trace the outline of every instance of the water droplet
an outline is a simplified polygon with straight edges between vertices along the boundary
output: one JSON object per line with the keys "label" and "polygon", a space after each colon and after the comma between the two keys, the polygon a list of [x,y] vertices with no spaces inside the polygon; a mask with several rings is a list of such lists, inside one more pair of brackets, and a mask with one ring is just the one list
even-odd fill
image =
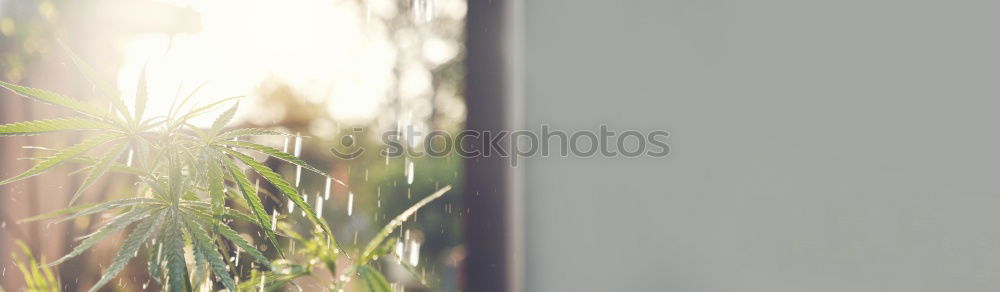
{"label": "water droplet", "polygon": [[129,167],[133,166],[132,165],[134,152],[132,149],[129,149],[128,158],[127,156],[127,161],[126,165]]}
{"label": "water droplet", "polygon": [[414,165],[412,161],[408,163],[407,170],[407,182],[408,184],[412,184],[413,183],[414,175]]}
{"label": "water droplet", "polygon": [[350,216],[352,215],[353,208],[354,196],[353,192],[349,192],[348,201],[347,215]]}
{"label": "water droplet", "polygon": [[277,210],[278,209],[273,209],[272,212],[271,224],[271,228],[272,232],[276,230]]}
{"label": "water droplet", "polygon": [[[301,197],[303,198],[302,199],[305,204],[303,208],[304,208],[307,206],[308,202],[308,196],[306,195]],[[304,209],[301,212],[301,216],[306,216],[306,210]]]}
{"label": "water droplet", "polygon": [[331,189],[331,183],[332,179],[329,177],[326,178],[325,190],[324,199],[329,200]]}
{"label": "water droplet", "polygon": [[315,209],[316,216],[320,218],[322,217],[323,205],[323,198],[317,192],[316,197],[316,205]]}
{"label": "water droplet", "polygon": [[[301,156],[302,146],[302,138],[301,136],[297,134],[295,138],[295,143],[294,156],[298,158],[299,157]],[[300,165],[296,165],[296,169],[295,186],[298,187],[300,186],[301,178],[302,167]]]}

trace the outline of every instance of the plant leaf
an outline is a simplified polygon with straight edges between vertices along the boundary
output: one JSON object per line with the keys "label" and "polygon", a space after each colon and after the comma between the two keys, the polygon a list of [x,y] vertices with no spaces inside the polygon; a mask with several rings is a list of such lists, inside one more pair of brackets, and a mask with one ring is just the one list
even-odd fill
{"label": "plant leaf", "polygon": [[253,169],[263,177],[282,193],[286,197],[291,200],[306,213],[308,218],[315,224],[321,226],[328,236],[333,237],[333,236],[326,223],[317,217],[312,207],[302,199],[301,195],[285,180],[281,176],[265,165],[244,154],[222,147],[216,147],[219,149],[236,158]]}
{"label": "plant leaf", "polygon": [[181,125],[185,123],[190,119],[197,116],[202,114],[221,104],[231,100],[236,99],[242,98],[242,96],[231,97],[222,99],[201,107],[194,109],[190,111],[173,122],[173,125]]}
{"label": "plant leaf", "polygon": [[212,126],[209,132],[209,135],[213,136],[216,134],[232,120],[239,107],[239,102],[236,102],[234,105],[222,114],[214,121]]}
{"label": "plant leaf", "polygon": [[88,188],[109,169],[116,160],[124,151],[127,143],[119,143],[114,145],[112,149],[106,153],[96,165],[95,164],[88,175],[69,202],[70,206],[74,203],[84,191]]}
{"label": "plant leaf", "polygon": [[0,86],[4,87],[22,96],[34,99],[42,102],[60,106],[92,117],[110,120],[115,120],[104,111],[93,107],[86,103],[55,93],[44,90],[27,87],[0,81]]}
{"label": "plant leaf", "polygon": [[334,181],[342,185],[346,186],[346,183],[332,177],[328,174],[310,165],[299,158],[292,155],[267,146],[249,142],[225,140],[220,142],[220,144],[230,145],[241,148],[248,149],[263,153],[272,157],[274,157],[296,165],[301,166],[305,169],[312,171],[316,173],[330,178]]}
{"label": "plant leaf", "polygon": [[195,248],[199,250],[203,257],[207,262],[214,275],[223,283],[225,287],[231,291],[236,291],[236,286],[232,277],[226,269],[226,265],[213,242],[199,226],[191,220],[185,220]]}
{"label": "plant leaf", "polygon": [[95,203],[93,204],[86,204],[74,206],[42,214],[19,220],[16,222],[19,224],[38,221],[52,218],[63,215],[70,214],[89,208],[99,205]]}
{"label": "plant leaf", "polygon": [[260,199],[255,192],[253,194],[253,187],[244,173],[231,161],[227,159],[223,159],[227,165],[230,175],[237,184],[238,188],[247,202],[253,214],[257,219],[257,221],[268,238],[276,249],[281,253],[280,249],[270,223],[270,217],[264,209]]}
{"label": "plant leaf", "polygon": [[381,273],[366,265],[359,268],[359,272],[365,291],[372,292],[392,292],[391,288],[388,282]]}
{"label": "plant leaf", "polygon": [[209,192],[211,199],[212,214],[216,216],[222,215],[225,207],[224,205],[225,201],[224,186],[223,187],[224,179],[222,169],[218,163],[208,163],[208,171],[207,169],[208,176]]}
{"label": "plant leaf", "polygon": [[68,160],[82,154],[95,147],[115,139],[120,138],[120,134],[106,134],[87,139],[80,143],[65,149],[61,150],[54,155],[47,158],[30,169],[17,176],[0,181],[0,186],[37,175],[49,169],[59,165]]}
{"label": "plant leaf", "polygon": [[451,186],[449,185],[442,188],[430,195],[422,199],[404,211],[384,226],[366,246],[359,261],[360,264],[366,264],[371,258],[382,242],[394,229],[398,227],[410,216],[423,206],[440,197],[450,190]]}
{"label": "plant leaf", "polygon": [[59,118],[20,122],[0,125],[0,136],[25,136],[36,135],[60,131],[73,130],[98,129],[109,129],[114,127],[104,122],[88,118],[76,117]]}
{"label": "plant leaf", "polygon": [[65,43],[59,41],[60,45],[80,72],[96,87],[100,94],[110,101],[115,109],[127,120],[130,121],[131,117],[124,103],[115,89],[107,83],[104,79],[100,78],[96,71],[71,50]]}
{"label": "plant leaf", "polygon": [[217,136],[218,139],[226,140],[238,137],[247,136],[285,136],[294,137],[294,135],[277,131],[267,129],[259,128],[243,128],[239,129],[235,129],[224,132]]}
{"label": "plant leaf", "polygon": [[233,243],[249,254],[259,263],[260,263],[266,267],[270,268],[271,264],[269,260],[255,247],[248,242],[229,226],[219,221],[212,221],[212,218],[207,216],[199,216],[202,225],[213,227],[216,232],[217,233]]}
{"label": "plant leaf", "polygon": [[[127,198],[123,199],[113,200],[94,205],[65,218],[61,219],[60,222],[70,220],[79,217],[101,212],[112,209],[140,205],[161,203],[158,200],[146,198]],[[80,206],[63,209],[66,210],[72,210]]]}
{"label": "plant leaf", "polygon": [[[163,234],[163,255],[167,261],[167,287],[163,290],[172,291],[190,291],[190,284],[188,277],[184,248],[184,236],[180,228],[179,224],[169,224]],[[169,222],[180,222],[175,213],[169,216]]]}
{"label": "plant leaf", "polygon": [[155,233],[164,219],[164,213],[160,213],[152,218],[142,221],[129,235],[125,240],[118,252],[116,257],[106,271],[104,271],[102,278],[88,291],[94,292],[106,284],[118,274],[123,269],[130,259],[134,257],[138,251],[151,235]]}
{"label": "plant leaf", "polygon": [[131,224],[144,218],[156,208],[154,207],[146,207],[132,210],[116,217],[93,233],[85,236],[83,241],[73,249],[70,253],[55,261],[48,263],[47,266],[51,266],[56,265],[81,254],[88,249],[108,236],[122,229]]}

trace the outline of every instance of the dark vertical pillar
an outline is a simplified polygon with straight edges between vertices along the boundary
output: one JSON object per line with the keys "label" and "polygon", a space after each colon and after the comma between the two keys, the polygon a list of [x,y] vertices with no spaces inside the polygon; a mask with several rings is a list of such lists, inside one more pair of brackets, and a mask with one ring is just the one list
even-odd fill
{"label": "dark vertical pillar", "polygon": [[[469,211],[465,223],[465,232],[467,251],[465,262],[462,291],[479,292],[487,291],[494,292],[509,291],[511,287],[508,282],[508,256],[510,249],[508,245],[509,227],[507,223],[509,192],[507,159],[495,155],[491,157],[467,158],[465,164],[464,202]],[[506,10],[511,3],[507,0],[470,0],[468,4],[467,27],[466,85],[465,94],[468,111],[466,129],[482,132],[487,131],[495,133],[506,128],[508,90],[505,86],[508,67],[503,42],[503,38],[507,25]]]}

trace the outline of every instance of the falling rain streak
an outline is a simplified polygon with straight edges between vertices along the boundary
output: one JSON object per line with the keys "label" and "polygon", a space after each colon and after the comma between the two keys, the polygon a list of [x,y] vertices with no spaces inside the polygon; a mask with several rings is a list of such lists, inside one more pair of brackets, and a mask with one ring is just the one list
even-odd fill
{"label": "falling rain streak", "polygon": [[349,192],[348,199],[347,215],[350,216],[352,215],[354,200],[354,196],[353,192]]}
{"label": "falling rain streak", "polygon": [[[300,158],[302,149],[302,137],[297,134],[295,138],[294,155],[296,158]],[[300,165],[296,165],[295,187],[300,187],[301,177],[302,168]]]}

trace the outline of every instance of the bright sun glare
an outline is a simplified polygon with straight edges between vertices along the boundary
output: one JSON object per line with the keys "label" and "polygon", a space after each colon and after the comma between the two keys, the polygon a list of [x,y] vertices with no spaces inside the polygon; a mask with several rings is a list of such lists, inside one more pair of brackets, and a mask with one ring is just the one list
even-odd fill
{"label": "bright sun glare", "polygon": [[[202,104],[230,96],[247,96],[252,100],[264,81],[277,81],[290,86],[307,99],[327,104],[329,114],[337,121],[366,121],[371,119],[397,83],[395,72],[399,53],[384,26],[372,24],[371,17],[390,17],[400,12],[392,0],[360,1],[261,0],[257,1],[176,1],[166,1],[181,6],[189,6],[201,15],[201,31],[187,35],[146,34],[131,38],[125,45],[124,63],[117,77],[118,86],[125,97],[134,96],[135,86],[140,71],[146,64],[150,95],[150,110],[157,115],[165,115],[179,89],[182,97],[203,82],[208,82],[193,100]],[[398,92],[402,98],[432,94],[432,81],[426,68],[408,66],[400,76]],[[442,63],[455,58],[460,48],[454,40],[429,39],[421,46],[426,60],[431,63]],[[439,7],[433,9],[464,18],[464,1],[440,1]],[[212,119],[208,114],[203,120],[194,122],[204,124]]]}

